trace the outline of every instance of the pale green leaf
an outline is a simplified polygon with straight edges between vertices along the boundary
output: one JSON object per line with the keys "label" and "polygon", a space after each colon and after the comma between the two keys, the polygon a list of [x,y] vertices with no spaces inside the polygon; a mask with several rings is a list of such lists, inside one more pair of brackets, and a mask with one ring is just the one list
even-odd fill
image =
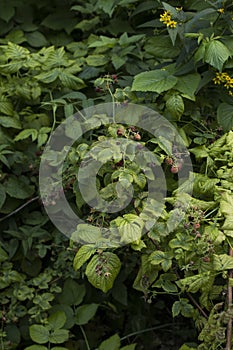
{"label": "pale green leaf", "polygon": [[71,237],[73,241],[78,242],[82,241],[86,243],[95,243],[101,239],[101,231],[99,227],[93,226],[89,224],[79,224],[77,227],[76,231],[74,233],[73,232]]}
{"label": "pale green leaf", "polygon": [[[14,118],[7,116],[9,117],[4,116],[1,116],[0,119],[0,125],[1,125],[6,128],[8,128],[21,129],[22,127],[20,121],[18,119]],[[1,101],[0,103],[1,105]]]}
{"label": "pale green leaf", "polygon": [[182,115],[184,111],[184,104],[183,100],[181,96],[177,94],[173,94],[167,99],[166,103],[166,107],[169,112],[173,118],[174,117],[177,120],[179,120]]}
{"label": "pale green leaf", "polygon": [[49,338],[49,342],[52,343],[56,344],[63,343],[69,339],[69,331],[65,329],[55,329],[54,331],[50,333]]}
{"label": "pale green leaf", "polygon": [[213,262],[213,266],[216,271],[222,271],[230,269],[233,269],[233,257],[226,254],[218,254],[220,255],[214,254]]}
{"label": "pale green leaf", "polygon": [[83,264],[96,252],[96,248],[92,248],[94,247],[91,245],[84,245],[82,246],[81,246],[75,256],[73,264],[75,270],[76,270],[80,269]]}

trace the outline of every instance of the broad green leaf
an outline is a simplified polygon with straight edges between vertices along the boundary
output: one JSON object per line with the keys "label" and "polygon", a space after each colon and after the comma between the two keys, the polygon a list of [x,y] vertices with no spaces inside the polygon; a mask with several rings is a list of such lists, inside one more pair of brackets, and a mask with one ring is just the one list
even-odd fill
{"label": "broad green leaf", "polygon": [[107,55],[98,54],[98,55],[96,54],[94,55],[89,55],[86,59],[87,64],[90,66],[98,67],[99,66],[103,66],[109,62],[109,59]]}
{"label": "broad green leaf", "polygon": [[2,262],[8,260],[8,255],[2,247],[0,245],[0,262]]}
{"label": "broad green leaf", "polygon": [[232,195],[226,192],[225,191],[222,195],[220,202],[220,212],[226,217],[230,216],[231,218],[233,211],[233,199]]}
{"label": "broad green leaf", "polygon": [[[0,125],[1,125],[6,128],[8,128],[21,129],[22,127],[20,121],[18,119],[10,117],[11,116],[5,117],[7,116],[0,116]],[[1,105],[1,101],[0,103]]]}
{"label": "broad green leaf", "polygon": [[171,115],[173,117],[177,120],[179,120],[182,115],[184,111],[184,103],[182,97],[178,94],[173,93],[167,100],[166,103],[166,107],[167,109]]}
{"label": "broad green leaf", "polygon": [[91,243],[93,244],[99,241],[101,238],[102,237],[100,228],[93,226],[89,224],[80,224],[77,226],[77,230],[73,233],[72,234],[71,239],[77,242],[83,241],[83,242],[87,243]]}
{"label": "broad green leaf", "polygon": [[101,289],[105,293],[112,288],[114,282],[120,270],[121,264],[119,259],[116,254],[109,252],[105,252],[101,254],[93,256],[93,257],[87,266],[85,273],[90,283],[96,288]]}
{"label": "broad green leaf", "polygon": [[[179,287],[180,285],[182,289],[182,287],[189,292],[195,293],[208,283],[209,279],[213,279],[212,278],[209,274],[209,272],[206,273],[198,274],[181,279],[180,280],[176,282]],[[233,261],[233,258],[232,259]]]}
{"label": "broad green leaf", "polygon": [[205,49],[205,53],[204,60],[215,68],[221,71],[224,63],[226,62],[231,55],[230,51],[228,49],[221,41],[213,39],[206,44]]}
{"label": "broad green leaf", "polygon": [[86,292],[85,286],[83,284],[79,284],[72,279],[67,279],[64,284],[63,289],[61,295],[58,296],[58,299],[61,304],[70,305],[78,305],[82,302]]}
{"label": "broad green leaf", "polygon": [[51,328],[52,329],[54,330],[62,328],[66,322],[66,316],[65,312],[59,311],[57,311],[49,316],[48,321],[49,324]]}
{"label": "broad green leaf", "polygon": [[55,329],[54,331],[50,333],[49,338],[49,342],[54,344],[58,344],[63,343],[69,339],[69,331],[65,329]]}
{"label": "broad green leaf", "polygon": [[34,192],[34,187],[30,185],[27,184],[25,179],[23,177],[19,177],[11,176],[5,183],[5,187],[6,193],[10,195],[11,197],[21,199],[25,199],[31,196]]}
{"label": "broad green leaf", "polygon": [[201,76],[197,73],[192,73],[182,76],[178,76],[177,79],[178,79],[177,83],[174,88],[185,95],[186,98],[186,96],[193,100],[195,100],[195,93],[199,85],[201,78]]}
{"label": "broad green leaf", "polygon": [[25,36],[26,38],[28,43],[33,47],[38,47],[47,46],[48,42],[46,39],[46,38],[42,33],[38,31],[33,31],[35,32],[26,33]]}
{"label": "broad green leaf", "polygon": [[97,4],[98,8],[102,10],[111,17],[113,13],[116,6],[116,4],[115,0],[98,0]]}
{"label": "broad green leaf", "polygon": [[177,56],[180,52],[179,48],[172,45],[171,41],[169,36],[164,36],[158,35],[160,36],[149,37],[144,47],[145,51],[152,55],[156,57],[165,58],[170,57],[168,58],[173,58]]}
{"label": "broad green leaf", "polygon": [[58,69],[54,69],[47,72],[41,73],[39,75],[35,76],[35,80],[36,79],[44,83],[48,84],[53,82],[58,78],[59,74],[59,70]]}
{"label": "broad green leaf", "polygon": [[48,350],[47,347],[40,345],[31,345],[33,346],[26,347],[25,350]]}
{"label": "broad green leaf", "polygon": [[134,214],[126,214],[122,216],[124,217],[118,217],[118,218],[114,220],[114,222],[118,229],[119,233],[121,237],[121,242],[127,243],[131,243],[141,238],[143,228],[144,224],[143,220],[138,216]]}
{"label": "broad green leaf", "polygon": [[101,350],[119,350],[120,348],[120,338],[118,334],[114,334],[114,335],[104,341],[99,345],[98,349]]}
{"label": "broad green leaf", "polygon": [[143,72],[135,76],[132,87],[132,91],[141,91],[145,92],[147,91],[156,92],[160,94],[161,93],[168,90],[173,88],[177,82],[177,78],[169,73],[167,70],[163,69],[154,70],[147,72]]}
{"label": "broad green leaf", "polygon": [[149,257],[146,253],[141,256],[141,262],[139,270],[135,280],[133,284],[133,286],[136,290],[143,291],[143,292],[147,290],[152,283],[154,282],[158,275],[158,270],[155,266],[150,263]]}
{"label": "broad green leaf", "polygon": [[192,242],[193,238],[181,233],[177,233],[176,236],[177,237],[173,239],[169,242],[169,246],[173,249],[178,248],[182,248],[184,250],[191,250],[192,248]]}
{"label": "broad green leaf", "polygon": [[89,304],[83,305],[81,306],[76,309],[76,324],[80,325],[84,325],[88,323],[95,315],[98,308],[99,304],[91,303],[93,304]]}
{"label": "broad green leaf", "polygon": [[48,342],[49,340],[49,329],[44,326],[35,324],[35,325],[30,326],[29,329],[30,336],[33,341],[39,344],[44,344]]}
{"label": "broad green leaf", "polygon": [[96,252],[96,248],[92,248],[94,247],[91,245],[84,245],[82,246],[81,246],[75,256],[73,264],[75,270],[76,270],[80,269],[83,264]]}
{"label": "broad green leaf", "polygon": [[226,254],[218,254],[220,255],[214,254],[213,261],[213,266],[216,271],[222,271],[230,269],[233,269],[233,257]]}
{"label": "broad green leaf", "polygon": [[219,105],[217,111],[217,119],[219,124],[223,129],[226,133],[227,132],[233,129],[233,105],[224,102],[220,104]]}

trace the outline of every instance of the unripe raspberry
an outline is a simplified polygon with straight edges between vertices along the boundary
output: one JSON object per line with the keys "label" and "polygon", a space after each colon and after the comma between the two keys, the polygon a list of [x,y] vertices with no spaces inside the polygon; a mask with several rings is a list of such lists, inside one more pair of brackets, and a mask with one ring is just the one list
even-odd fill
{"label": "unripe raspberry", "polygon": [[134,139],[138,141],[142,140],[141,139],[141,137],[139,133],[137,133],[134,135]]}
{"label": "unripe raspberry", "polygon": [[177,174],[179,170],[178,166],[174,166],[174,164],[171,168],[171,172],[175,174],[176,172]]}

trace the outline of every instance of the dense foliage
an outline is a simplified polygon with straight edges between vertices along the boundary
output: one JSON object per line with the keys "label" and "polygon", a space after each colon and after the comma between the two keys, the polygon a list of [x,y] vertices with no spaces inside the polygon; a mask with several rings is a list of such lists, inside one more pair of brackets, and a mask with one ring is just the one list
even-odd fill
{"label": "dense foliage", "polygon": [[[1,229],[0,246],[0,315],[1,319],[0,346],[2,350],[20,349],[31,350],[94,349],[105,350],[162,349],[198,350],[232,349],[231,321],[232,317],[233,257],[233,171],[233,7],[231,1],[186,0],[182,1],[100,0],[28,1],[12,0],[0,2],[0,225]],[[192,194],[185,193],[190,181],[179,184],[177,175],[185,166],[186,157],[174,148],[174,135],[170,133],[165,147],[163,142],[141,128],[115,123],[106,126],[103,115],[92,119],[95,130],[73,145],[64,165],[63,181],[67,199],[85,222],[97,227],[91,232],[86,225],[79,226],[70,239],[60,233],[47,216],[40,198],[38,178],[40,160],[44,147],[52,132],[63,120],[81,109],[95,105],[101,102],[132,103],[147,106],[158,112],[176,127],[192,159],[193,167],[190,178],[193,182]],[[96,142],[110,138],[131,139],[138,145],[146,146],[155,154],[164,171],[167,181],[167,195],[160,218],[149,232],[141,237],[144,224],[139,215],[144,207],[148,190],[145,176],[140,167],[129,160],[119,158],[119,151],[113,147],[111,151],[112,161],[106,153],[106,164],[98,174],[99,193],[108,201],[116,197],[116,183],[134,186],[134,199],[126,212],[114,216],[93,210],[82,200],[78,185],[77,175],[81,161]],[[119,232],[125,245],[120,248],[106,246],[101,238],[93,243],[100,226],[112,227]],[[51,188],[46,202],[55,208],[60,193],[51,193]],[[151,202],[150,215],[156,215],[156,203]],[[51,165],[59,164],[59,156],[52,155]],[[82,234],[83,244],[78,244],[73,237]],[[128,229],[128,222],[136,223],[134,231]],[[179,216],[184,219],[177,225]]]}

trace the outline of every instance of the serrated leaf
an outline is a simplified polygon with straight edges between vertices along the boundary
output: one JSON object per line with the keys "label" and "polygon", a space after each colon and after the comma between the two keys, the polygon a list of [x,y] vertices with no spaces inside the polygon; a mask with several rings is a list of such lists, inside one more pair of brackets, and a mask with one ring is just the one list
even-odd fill
{"label": "serrated leaf", "polygon": [[166,107],[169,112],[172,116],[173,117],[177,120],[179,120],[182,115],[184,111],[184,104],[183,100],[181,96],[177,94],[174,94],[168,98],[166,102]]}
{"label": "serrated leaf", "polygon": [[217,111],[217,119],[219,124],[223,129],[226,133],[227,132],[233,129],[233,105],[229,104],[224,102],[219,105]]}
{"label": "serrated leaf", "polygon": [[184,94],[188,96],[193,100],[195,100],[195,93],[198,87],[201,80],[201,76],[197,73],[193,73],[182,76],[178,76],[177,78],[178,80],[176,86],[175,84],[175,89]]}
{"label": "serrated leaf", "polygon": [[182,298],[181,297],[180,301],[177,301],[173,304],[172,309],[172,314],[174,318],[180,314],[181,314],[185,317],[192,317],[193,315],[194,310],[193,306],[189,303],[188,299]]}
{"label": "serrated leaf", "polygon": [[84,325],[88,323],[95,315],[98,308],[99,304],[91,303],[93,304],[89,304],[83,305],[77,308],[76,313],[76,324],[80,325]]}
{"label": "serrated leaf", "polygon": [[14,176],[11,176],[5,183],[5,187],[6,193],[10,195],[11,197],[21,199],[25,199],[31,196],[34,192],[34,187],[30,185],[29,185],[25,182],[23,177],[20,177],[18,178]]}
{"label": "serrated leaf", "polygon": [[49,331],[46,327],[41,325],[35,325],[37,324],[30,326],[29,329],[30,336],[33,341],[39,344],[44,344],[48,342],[49,340]]}
{"label": "serrated leaf", "polygon": [[[18,119],[10,117],[1,116],[0,119],[0,125],[1,125],[6,128],[8,128],[21,129],[22,127],[20,121]],[[0,103],[1,105],[1,101]]]}
{"label": "serrated leaf", "polygon": [[205,49],[205,53],[204,60],[215,68],[221,71],[224,63],[226,62],[231,55],[230,51],[228,49],[221,41],[217,40],[212,40],[206,44]]}
{"label": "serrated leaf", "polygon": [[119,350],[120,348],[120,338],[118,334],[114,334],[114,335],[107,339],[102,342],[99,346],[99,350]]}
{"label": "serrated leaf", "polygon": [[29,137],[32,137],[32,141],[35,141],[36,140],[38,135],[38,131],[35,129],[26,129],[22,131],[14,138],[14,141],[18,141],[26,139]]}
{"label": "serrated leaf", "polygon": [[71,237],[75,242],[79,242],[82,241],[86,243],[91,243],[93,244],[97,242],[101,239],[102,236],[100,228],[93,226],[89,224],[79,224],[75,232],[73,232]]}
{"label": "serrated leaf", "polygon": [[83,264],[96,252],[96,248],[92,248],[94,247],[91,245],[84,245],[82,246],[81,246],[75,256],[73,264],[75,270],[76,270],[80,269]]}
{"label": "serrated leaf", "polygon": [[174,87],[177,82],[177,78],[169,73],[168,71],[162,69],[155,70],[147,72],[143,72],[135,76],[132,87],[132,91],[141,91],[145,92],[149,91],[154,92],[161,93],[170,89]]}
{"label": "serrated leaf", "polygon": [[121,237],[121,242],[127,243],[131,243],[141,238],[143,228],[144,224],[143,220],[141,218],[134,214],[126,214],[122,216],[124,217],[118,217],[117,219],[113,220],[117,227]]}
{"label": "serrated leaf", "polygon": [[87,65],[96,67],[101,66],[103,66],[109,62],[109,59],[107,55],[98,54],[98,55],[96,54],[94,55],[89,55],[86,59]]}
{"label": "serrated leaf", "polygon": [[93,256],[91,260],[88,264],[85,273],[90,283],[96,288],[101,289],[105,293],[112,288],[114,282],[120,270],[121,264],[119,259],[116,254],[109,252],[105,252],[100,255]]}
{"label": "serrated leaf", "polygon": [[213,259],[213,264],[214,270],[218,271],[222,271],[230,269],[233,269],[233,257],[226,254],[218,254],[220,255],[214,254]]}

